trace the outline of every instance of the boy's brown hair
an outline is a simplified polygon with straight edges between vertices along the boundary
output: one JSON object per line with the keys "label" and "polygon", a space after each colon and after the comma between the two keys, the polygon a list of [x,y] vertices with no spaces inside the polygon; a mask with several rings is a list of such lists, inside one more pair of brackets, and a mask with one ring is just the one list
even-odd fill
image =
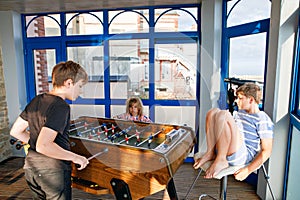
{"label": "boy's brown hair", "polygon": [[257,84],[253,83],[246,83],[244,84],[238,88],[237,88],[236,92],[237,96],[239,94],[241,94],[247,97],[253,97],[255,100],[257,104],[259,104],[261,100],[262,96],[262,92],[260,87]]}
{"label": "boy's brown hair", "polygon": [[54,66],[53,70],[52,71],[52,83],[53,87],[58,87],[63,86],[65,81],[69,79],[71,79],[72,80],[74,84],[80,80],[83,80],[83,83],[87,83],[88,81],[88,76],[86,72],[83,67],[79,64],[72,61],[68,61],[64,62],[61,62]]}
{"label": "boy's brown hair", "polygon": [[143,105],[141,99],[138,97],[132,97],[128,99],[127,98],[126,105],[126,113],[129,113],[129,108],[132,107],[133,104],[137,104],[138,112],[138,116],[142,116],[143,114]]}

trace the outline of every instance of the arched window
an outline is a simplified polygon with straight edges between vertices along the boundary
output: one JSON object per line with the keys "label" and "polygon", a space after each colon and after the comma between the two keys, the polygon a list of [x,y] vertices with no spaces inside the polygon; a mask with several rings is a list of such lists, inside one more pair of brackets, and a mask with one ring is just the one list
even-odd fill
{"label": "arched window", "polygon": [[227,1],[227,27],[235,26],[238,25],[270,18],[271,8],[271,1],[269,0],[230,0],[232,1]]}
{"label": "arched window", "polygon": [[131,33],[144,33],[149,31],[149,14],[148,10],[133,10],[131,11],[110,11],[109,14],[109,22],[110,20],[109,28],[109,32],[110,34]]}
{"label": "arched window", "polygon": [[60,24],[60,15],[58,14],[52,14],[54,15],[38,16],[27,16],[26,19],[26,33],[27,37],[42,37],[55,36],[59,36],[61,35]]}
{"label": "arched window", "polygon": [[155,22],[156,20],[155,27],[155,31],[158,32],[174,32],[193,31],[197,31],[197,9],[195,8],[187,8],[183,9],[155,9]]}
{"label": "arched window", "polygon": [[[267,68],[267,59],[269,27],[270,18],[271,4],[269,0],[233,0],[231,1],[224,1],[227,9],[227,13],[223,13],[225,21],[223,40],[223,57],[221,70],[224,80],[231,80],[238,79],[238,84],[228,84],[228,87],[233,87],[233,90],[245,82],[256,82],[264,90],[265,75]],[[234,106],[234,102],[226,102],[224,105],[221,100],[221,107],[229,106],[229,110]],[[260,105],[263,110],[263,98]],[[226,94],[225,90],[223,94]],[[230,83],[234,82],[229,81]]]}
{"label": "arched window", "polygon": [[101,19],[103,18],[103,13],[101,12],[93,12],[89,13],[77,14],[72,13],[66,14],[67,26],[67,35],[86,35],[99,34],[103,34],[103,28]]}

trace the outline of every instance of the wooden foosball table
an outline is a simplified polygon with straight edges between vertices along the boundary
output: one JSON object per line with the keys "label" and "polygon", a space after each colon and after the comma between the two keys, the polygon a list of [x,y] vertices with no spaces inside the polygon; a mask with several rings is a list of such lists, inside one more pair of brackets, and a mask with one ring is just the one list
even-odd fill
{"label": "wooden foosball table", "polygon": [[162,124],[137,122],[103,118],[87,117],[80,117],[71,122],[70,132],[71,150],[90,159],[89,164],[84,170],[78,170],[73,164],[72,175],[73,182],[72,186],[91,193],[98,194],[114,194],[117,199],[140,199],[165,189],[167,189],[171,199],[178,199],[173,180],[174,175],[194,146],[196,140],[194,131],[190,127]]}

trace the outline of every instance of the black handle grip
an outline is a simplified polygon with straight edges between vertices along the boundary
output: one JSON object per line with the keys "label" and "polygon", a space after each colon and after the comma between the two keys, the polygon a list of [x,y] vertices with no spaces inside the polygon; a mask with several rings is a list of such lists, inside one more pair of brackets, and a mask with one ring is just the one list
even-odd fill
{"label": "black handle grip", "polygon": [[77,168],[80,168],[82,166],[79,164],[75,164],[76,169]]}

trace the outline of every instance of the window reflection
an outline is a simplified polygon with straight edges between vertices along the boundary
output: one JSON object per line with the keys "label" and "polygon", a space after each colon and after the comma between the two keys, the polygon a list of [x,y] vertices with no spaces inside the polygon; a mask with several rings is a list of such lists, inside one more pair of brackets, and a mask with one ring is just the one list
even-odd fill
{"label": "window reflection", "polygon": [[155,99],[185,99],[187,100],[196,99],[196,67],[197,57],[195,53],[197,50],[197,43],[189,43],[185,44],[155,44],[155,55],[156,53],[155,62]]}
{"label": "window reflection", "polygon": [[83,92],[82,97],[87,98],[104,98],[104,75],[103,52],[103,47],[101,46],[90,46],[88,47],[68,47],[67,49],[68,55],[68,59],[77,62],[83,66],[81,67],[84,67],[88,74],[89,78],[89,82],[83,88]]}
{"label": "window reflection", "polygon": [[125,99],[129,96],[134,95],[139,96],[144,99],[149,97],[146,88],[148,88],[149,82],[148,78],[149,70],[148,64],[149,60],[149,49],[148,40],[144,39],[140,40],[110,40],[110,70],[111,94],[111,98],[121,98]]}
{"label": "window reflection", "polygon": [[190,114],[196,112],[196,108],[192,106],[156,106],[155,109],[156,116],[155,117],[157,123],[170,124],[176,124],[182,126],[182,125],[186,125],[191,127],[195,127],[195,115]]}

